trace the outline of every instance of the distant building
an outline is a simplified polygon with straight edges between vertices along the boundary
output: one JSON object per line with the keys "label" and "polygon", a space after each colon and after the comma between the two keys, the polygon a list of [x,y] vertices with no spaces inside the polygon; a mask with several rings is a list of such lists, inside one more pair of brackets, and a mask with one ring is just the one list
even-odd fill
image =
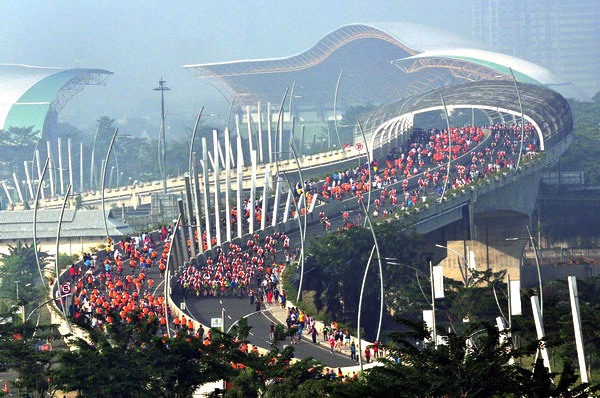
{"label": "distant building", "polygon": [[580,0],[576,1],[554,0],[472,0],[472,38],[485,44],[495,51],[514,56],[523,58],[552,70],[564,80],[572,83],[583,90],[588,99],[600,90],[600,3],[596,0]]}
{"label": "distant building", "polygon": [[[485,50],[482,44],[460,36],[466,30],[449,24],[447,30],[409,23],[358,23],[340,27],[320,39],[314,46],[299,54],[278,58],[209,62],[184,66],[196,79],[206,79],[231,101],[243,116],[246,105],[255,110],[259,100],[264,110],[268,102],[276,111],[287,87],[298,121],[315,120],[331,120],[335,101],[339,113],[351,106],[368,104],[381,105],[437,87],[483,80],[511,80],[510,67],[519,81],[547,86],[568,97],[573,95],[574,87],[538,64],[508,55]],[[287,104],[282,111],[289,111]]]}
{"label": "distant building", "polygon": [[[106,242],[106,234],[102,210],[84,210],[66,209],[63,218],[60,237],[60,245],[59,249],[61,253],[73,254],[87,250],[91,247],[96,247]],[[15,211],[0,211],[0,253],[8,253],[8,245],[14,246],[20,241],[24,243],[33,243],[33,210],[19,210]],[[37,219],[37,238],[39,249],[55,255],[58,222],[60,215],[60,209],[39,209]],[[133,232],[130,227],[112,216],[111,211],[106,212],[109,235],[115,239]]]}
{"label": "distant building", "polygon": [[38,131],[43,138],[53,138],[56,134],[57,115],[70,99],[82,90],[84,86],[102,84],[112,72],[100,69],[70,69],[32,66],[15,64],[0,64],[0,130],[5,130],[12,127],[23,128],[33,127],[33,131]]}

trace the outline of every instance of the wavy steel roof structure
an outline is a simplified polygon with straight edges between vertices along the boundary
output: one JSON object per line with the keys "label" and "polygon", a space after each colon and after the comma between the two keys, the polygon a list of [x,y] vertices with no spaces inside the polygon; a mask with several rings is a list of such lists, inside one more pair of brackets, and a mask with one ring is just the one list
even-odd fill
{"label": "wavy steel roof structure", "polygon": [[[478,81],[430,90],[402,100],[383,106],[368,119],[364,124],[375,124],[380,130],[393,122],[385,119],[392,115],[397,119],[407,115],[413,115],[434,110],[443,111],[444,106],[441,101],[442,94],[448,111],[455,109],[478,109],[485,113],[491,123],[507,123],[506,117],[510,118],[508,122],[520,122],[521,116],[521,109],[515,91],[514,83],[510,81]],[[573,128],[573,121],[571,109],[566,99],[555,91],[541,85],[518,82],[523,108],[523,114],[527,123],[531,123],[537,131],[541,149],[545,150],[552,147],[572,132]]]}
{"label": "wavy steel roof structure", "polygon": [[33,131],[39,131],[43,136],[48,119],[52,120],[63,108],[69,100],[87,85],[95,85],[102,84],[112,72],[100,69],[72,69],[41,67],[13,64],[0,64],[0,130],[12,127],[33,127]]}
{"label": "wavy steel roof structure", "polygon": [[486,80],[511,80],[509,67],[513,69],[517,79],[524,82],[548,85],[560,91],[568,86],[546,69],[524,60],[502,54],[477,49],[478,45],[453,33],[455,29],[448,31],[410,23],[375,23],[371,24],[355,24],[343,26],[326,35],[308,50],[290,57],[185,65],[194,78],[210,78],[212,84],[229,99],[235,98],[238,103],[251,104],[258,100],[263,101],[279,102],[284,91],[294,83],[301,88],[299,94],[309,102],[332,103],[338,77],[342,73],[339,96],[341,102],[346,104],[370,102],[383,103],[413,95],[428,89],[458,82]]}

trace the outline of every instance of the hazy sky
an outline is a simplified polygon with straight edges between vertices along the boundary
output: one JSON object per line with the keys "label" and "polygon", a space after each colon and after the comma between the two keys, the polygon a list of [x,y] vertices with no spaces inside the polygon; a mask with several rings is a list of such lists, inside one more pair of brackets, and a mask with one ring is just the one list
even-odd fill
{"label": "hazy sky", "polygon": [[152,90],[162,75],[172,90],[166,94],[166,109],[179,119],[193,120],[201,105],[206,106],[208,112],[220,112],[226,105],[219,93],[204,80],[194,80],[182,66],[188,64],[255,58],[288,56],[305,50],[324,35],[342,25],[360,22],[414,22],[448,28],[454,26],[459,28],[468,22],[470,11],[467,1],[452,0],[426,1],[421,0],[383,1],[335,0],[331,1],[283,0],[259,1],[244,0],[232,1],[204,1],[176,0],[168,1],[130,0],[119,1],[0,0],[0,63],[18,63],[41,66],[102,68],[115,72],[104,86],[87,87],[67,105],[60,118],[80,126],[90,124],[102,114],[113,118],[132,117],[160,118],[160,94]]}

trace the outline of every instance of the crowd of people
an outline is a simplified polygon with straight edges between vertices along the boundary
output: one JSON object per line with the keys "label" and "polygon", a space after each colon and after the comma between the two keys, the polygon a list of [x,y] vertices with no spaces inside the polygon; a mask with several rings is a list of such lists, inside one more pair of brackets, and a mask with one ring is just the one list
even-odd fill
{"label": "crowd of people", "polygon": [[[322,182],[305,182],[304,190],[314,196],[317,192],[324,200],[341,200],[353,197],[364,203],[369,190],[377,191],[372,198],[372,217],[383,218],[396,212],[427,202],[429,198],[440,198],[444,191],[459,190],[475,182],[501,170],[515,168],[519,155],[530,157],[539,151],[539,143],[534,127],[529,124],[525,125],[523,138],[520,124],[497,124],[492,126],[451,128],[449,133],[445,130],[432,129],[428,130],[415,129],[405,147],[393,148],[384,159],[374,160],[370,164],[365,163],[354,169],[349,169],[327,175]],[[322,210],[319,215],[322,224],[327,232],[332,226],[328,215]],[[343,212],[344,228],[361,223],[352,221],[348,212]],[[450,173],[447,169],[449,155],[452,160]],[[472,150],[472,156],[465,155]]]}
{"label": "crowd of people", "polygon": [[290,243],[289,237],[282,233],[276,232],[263,238],[257,233],[243,245],[238,245],[231,242],[227,248],[215,247],[215,255],[202,264],[187,266],[178,276],[177,285],[183,296],[193,295],[198,297],[231,296],[243,297],[249,294],[257,300],[251,303],[259,306],[263,303],[271,304],[275,300],[276,302],[286,296],[279,293],[276,287],[280,271],[283,263],[276,261],[276,253],[278,249],[284,251],[289,259]]}
{"label": "crowd of people", "polygon": [[104,259],[100,259],[98,255],[85,254],[82,262],[71,265],[68,271],[72,292],[71,297],[65,297],[63,303],[68,306],[69,315],[79,321],[88,323],[100,329],[104,327],[104,322],[112,323],[114,315],[120,317],[122,321],[131,322],[134,316],[145,318],[150,322],[158,319],[162,327],[166,329],[166,307],[164,297],[155,293],[155,281],[146,275],[152,267],[164,267],[170,243],[165,243],[160,255],[157,244],[150,234],[143,233],[133,237],[128,236],[115,244],[110,238],[107,242]]}

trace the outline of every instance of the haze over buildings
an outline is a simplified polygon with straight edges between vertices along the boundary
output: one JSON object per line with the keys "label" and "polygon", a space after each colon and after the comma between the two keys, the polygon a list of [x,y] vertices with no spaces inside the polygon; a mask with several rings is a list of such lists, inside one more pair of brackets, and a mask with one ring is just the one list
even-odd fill
{"label": "haze over buildings", "polygon": [[[599,20],[591,0],[567,4],[556,1],[542,1],[537,13],[527,13],[537,2],[529,2],[521,7],[517,1],[501,2],[483,2],[474,0],[434,2],[410,1],[400,2],[378,1],[365,3],[361,1],[267,1],[245,2],[240,1],[208,2],[186,1],[163,3],[152,3],[136,0],[112,3],[18,1],[7,0],[0,6],[0,63],[11,63],[70,68],[101,68],[114,73],[105,85],[86,89],[73,98],[58,118],[88,130],[102,114],[125,122],[138,118],[158,126],[160,122],[160,97],[153,89],[162,76],[171,89],[165,98],[170,130],[183,133],[183,124],[191,124],[199,108],[204,105],[213,114],[224,114],[229,106],[218,91],[203,80],[193,80],[182,65],[256,58],[284,57],[299,53],[311,47],[322,37],[340,26],[355,23],[385,21],[418,23],[451,31],[466,38],[474,35],[493,49],[519,56],[549,68],[564,79],[585,85],[586,94],[591,95],[598,89],[598,77],[592,73],[599,57],[594,51],[600,42],[585,32],[576,34],[574,28],[569,40],[556,41],[549,30],[557,25],[564,39],[568,27],[579,26],[581,20]],[[521,36],[533,37],[516,50],[505,45],[515,41],[511,38],[500,37],[499,33],[516,30],[520,23],[525,23]],[[482,17],[478,20],[471,17],[471,11],[477,8],[495,10],[498,17],[489,21]],[[488,36],[471,22],[496,31]],[[549,41],[551,49],[561,49],[555,53],[544,47]],[[543,5],[547,3],[551,5],[546,11]]]}

